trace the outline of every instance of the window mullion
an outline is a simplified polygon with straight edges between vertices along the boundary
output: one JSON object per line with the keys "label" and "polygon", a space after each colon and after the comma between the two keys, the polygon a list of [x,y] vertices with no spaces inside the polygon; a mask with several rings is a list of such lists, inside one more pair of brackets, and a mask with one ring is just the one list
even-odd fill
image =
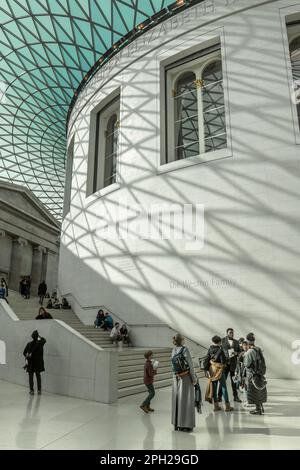
{"label": "window mullion", "polygon": [[205,146],[204,119],[203,107],[202,86],[202,81],[200,78],[197,87],[197,93],[198,113],[198,129],[199,149],[199,154],[201,154],[205,153]]}

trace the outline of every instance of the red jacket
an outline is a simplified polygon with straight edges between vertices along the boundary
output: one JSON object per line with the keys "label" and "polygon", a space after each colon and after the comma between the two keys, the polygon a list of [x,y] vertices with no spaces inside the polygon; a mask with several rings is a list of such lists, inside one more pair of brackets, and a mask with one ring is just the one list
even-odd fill
{"label": "red jacket", "polygon": [[151,360],[146,360],[144,367],[144,383],[145,385],[149,385],[153,384],[154,380],[154,376],[155,376],[157,372],[154,370],[153,365]]}

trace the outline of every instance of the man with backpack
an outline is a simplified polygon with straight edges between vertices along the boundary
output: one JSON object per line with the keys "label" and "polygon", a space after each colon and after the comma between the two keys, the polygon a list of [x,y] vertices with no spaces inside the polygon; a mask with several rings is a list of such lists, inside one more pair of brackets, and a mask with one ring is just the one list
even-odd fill
{"label": "man with backpack", "polygon": [[249,345],[249,350],[245,354],[243,363],[246,370],[247,403],[256,405],[256,409],[250,412],[251,414],[258,415],[262,415],[264,411],[263,403],[267,402],[267,390],[266,385],[267,383],[265,378],[266,368],[265,360],[261,349],[255,345],[255,336],[253,333],[249,333],[246,338]]}

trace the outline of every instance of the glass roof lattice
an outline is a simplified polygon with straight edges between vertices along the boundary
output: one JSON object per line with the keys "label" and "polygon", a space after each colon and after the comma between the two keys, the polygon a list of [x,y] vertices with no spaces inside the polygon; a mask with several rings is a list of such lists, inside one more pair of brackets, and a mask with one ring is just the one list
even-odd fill
{"label": "glass roof lattice", "polygon": [[88,72],[101,56],[137,26],[170,5],[174,4],[174,0],[0,0],[0,155],[1,159],[0,172],[0,179],[28,187],[52,213],[57,219],[61,218],[64,187],[66,144],[66,120],[69,107],[76,90]]}

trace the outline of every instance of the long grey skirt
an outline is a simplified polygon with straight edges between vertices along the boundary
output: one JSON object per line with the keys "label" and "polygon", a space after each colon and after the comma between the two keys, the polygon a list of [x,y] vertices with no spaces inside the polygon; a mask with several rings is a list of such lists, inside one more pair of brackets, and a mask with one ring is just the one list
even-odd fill
{"label": "long grey skirt", "polygon": [[247,378],[247,400],[249,404],[253,404],[257,405],[268,402],[267,401],[267,393],[266,382],[264,378],[265,377],[257,377],[253,378],[252,374],[249,374]]}
{"label": "long grey skirt", "polygon": [[172,424],[175,426],[189,428],[191,429],[195,427],[195,391],[190,375],[188,375],[181,378],[174,377],[173,381],[172,398]]}

